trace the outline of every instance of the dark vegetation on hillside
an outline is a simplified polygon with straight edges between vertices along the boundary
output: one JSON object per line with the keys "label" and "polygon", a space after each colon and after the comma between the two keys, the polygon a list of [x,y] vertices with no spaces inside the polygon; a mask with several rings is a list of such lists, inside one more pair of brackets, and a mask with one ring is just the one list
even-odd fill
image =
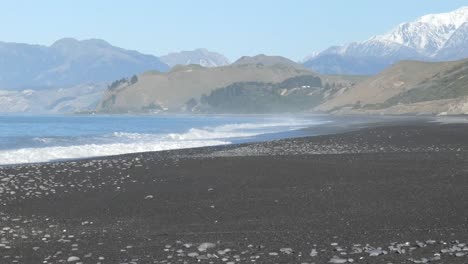
{"label": "dark vegetation on hillside", "polygon": [[221,88],[214,90],[210,94],[202,96],[199,101],[192,99],[186,103],[186,110],[193,112],[197,112],[234,113],[263,113],[286,112],[297,112],[310,110],[315,106],[321,103],[325,95],[325,92],[334,89],[338,89],[340,85],[331,84],[327,83],[323,84],[321,78],[313,75],[305,75],[291,78],[277,84],[257,82],[240,82]]}

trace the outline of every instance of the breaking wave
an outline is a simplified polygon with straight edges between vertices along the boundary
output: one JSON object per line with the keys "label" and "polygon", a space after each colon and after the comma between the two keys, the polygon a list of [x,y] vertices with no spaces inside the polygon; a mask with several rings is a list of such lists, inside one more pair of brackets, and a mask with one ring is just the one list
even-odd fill
{"label": "breaking wave", "polygon": [[152,143],[144,142],[129,144],[118,143],[112,144],[105,144],[101,145],[97,144],[91,144],[71,146],[61,147],[27,148],[15,150],[3,151],[0,152],[0,165],[27,163],[34,163],[51,161],[56,160],[85,158],[92,157],[107,156],[143,152],[158,151],[174,149],[190,148],[206,146],[229,144],[231,142],[223,141],[211,140],[209,141],[187,141],[183,142],[167,141],[156,141]]}
{"label": "breaking wave", "polygon": [[0,165],[44,162],[56,160],[75,159],[125,154],[129,153],[146,152],[220,145],[231,144],[233,140],[240,140],[244,138],[249,138],[268,133],[282,132],[319,124],[326,123],[326,121],[308,120],[290,120],[272,121],[265,121],[262,123],[248,123],[226,124],[215,126],[209,126],[193,128],[177,133],[149,133],[115,132],[102,135],[65,137],[33,137],[33,143],[29,146],[16,149],[8,149],[0,150]]}

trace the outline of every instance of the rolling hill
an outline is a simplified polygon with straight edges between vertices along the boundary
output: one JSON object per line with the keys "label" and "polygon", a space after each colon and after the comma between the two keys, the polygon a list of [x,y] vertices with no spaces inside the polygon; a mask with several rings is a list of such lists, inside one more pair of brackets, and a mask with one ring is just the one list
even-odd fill
{"label": "rolling hill", "polygon": [[[178,111],[192,98],[200,98],[203,94],[207,94],[216,89],[240,82],[249,82],[278,83],[293,77],[305,75],[315,75],[314,73],[300,66],[277,63],[278,58],[270,58],[264,55],[263,60],[257,58],[254,62],[246,62],[244,58],[228,66],[210,68],[206,68],[198,65],[176,66],[169,73],[147,72],[137,76],[133,81],[129,80],[125,80],[110,87],[105,94],[97,109],[98,112],[114,113],[123,112],[138,112],[159,111],[164,108],[167,111]],[[284,61],[288,59],[280,59]]]}
{"label": "rolling hill", "polygon": [[173,112],[208,113],[261,113],[309,111],[341,89],[355,84],[361,81],[364,77],[358,76],[341,76],[337,75],[327,76],[319,75],[288,59],[277,56],[258,55],[251,57],[243,57],[228,66],[208,68],[197,65],[177,66],[167,73],[148,72],[129,79],[123,79],[112,84],[106,92],[97,109],[100,113],[139,113],[168,111]]}
{"label": "rolling hill", "polygon": [[459,61],[437,62],[403,61],[376,75],[356,85],[346,88],[335,94],[332,98],[315,108],[315,110],[328,112],[343,113],[352,113],[371,114],[375,113],[392,114],[446,114],[463,114],[468,112],[468,59]]}

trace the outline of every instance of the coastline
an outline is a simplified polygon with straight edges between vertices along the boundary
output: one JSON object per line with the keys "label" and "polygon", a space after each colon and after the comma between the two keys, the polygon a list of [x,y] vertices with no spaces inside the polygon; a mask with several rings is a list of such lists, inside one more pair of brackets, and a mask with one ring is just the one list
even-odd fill
{"label": "coastline", "polygon": [[22,263],[57,263],[77,256],[82,262],[127,263],[230,262],[245,263],[255,259],[257,263],[321,263],[351,259],[356,262],[379,263],[383,261],[399,263],[435,258],[437,252],[443,261],[451,263],[466,263],[468,255],[460,245],[468,241],[468,198],[466,173],[468,169],[468,124],[441,124],[428,122],[406,123],[390,123],[363,128],[357,125],[355,130],[333,134],[233,145],[130,154],[71,161],[13,166],[0,168],[0,213],[0,263],[10,263],[15,259]]}
{"label": "coastline", "polygon": [[[139,154],[147,152],[156,152],[187,149],[198,148],[226,146],[253,143],[264,142],[276,140],[343,133],[370,127],[418,123],[433,122],[440,122],[440,118],[415,116],[345,116],[311,115],[306,114],[298,116],[282,115],[278,117],[289,118],[317,119],[318,124],[304,124],[302,128],[298,127],[293,129],[281,131],[264,131],[255,135],[249,136],[221,138],[207,138],[206,141],[220,141],[216,145],[212,142],[206,145],[194,142],[190,142],[189,146],[184,146],[183,140],[178,143],[179,147],[163,147],[159,150],[143,150],[137,151],[133,150],[134,146],[129,146],[131,149],[115,151],[104,149],[107,147],[112,149],[113,145],[102,145],[91,143],[83,145],[79,144],[69,150],[75,153],[80,150],[80,147],[90,148],[99,147],[100,152],[118,152],[114,154],[105,153],[94,155],[90,153],[87,155],[83,153],[80,157],[68,157],[66,149],[50,149],[46,146],[42,147],[32,148],[24,147],[16,150],[26,150],[23,152],[11,153],[6,156],[7,161],[16,155],[28,157],[26,156],[30,155],[32,159],[38,161],[22,161],[7,163],[0,161],[0,168],[25,165],[30,164],[43,164],[61,162],[87,160],[115,157],[130,154]],[[454,119],[446,123],[454,123],[468,122],[468,119],[461,117],[445,117],[442,119]],[[42,149],[45,154],[49,152],[54,154],[49,156],[56,156],[52,159],[45,159],[41,161],[37,156]],[[148,142],[152,145],[165,144],[155,135],[154,142]],[[263,115],[229,115],[237,117],[258,117]],[[58,153],[63,153],[64,157],[57,157]],[[14,152],[16,149],[6,149],[6,152],[10,150]],[[136,134],[134,135],[130,133],[129,135],[134,138]],[[45,141],[51,140],[46,136]],[[33,140],[42,140],[38,137]],[[154,147],[146,147],[147,149],[156,148]],[[265,116],[272,117],[270,114]],[[139,148],[145,148],[143,145]],[[142,136],[147,137],[144,133]],[[69,147],[75,146],[71,144]]]}

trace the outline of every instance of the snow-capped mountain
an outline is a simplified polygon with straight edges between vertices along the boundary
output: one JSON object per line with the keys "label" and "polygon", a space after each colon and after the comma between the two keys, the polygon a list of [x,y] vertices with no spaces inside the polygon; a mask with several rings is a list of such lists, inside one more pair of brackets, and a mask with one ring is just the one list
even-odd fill
{"label": "snow-capped mountain", "polygon": [[313,51],[313,52],[309,54],[309,55],[302,59],[303,60],[298,61],[298,63],[304,63],[308,61],[313,59],[321,53],[318,51]]}
{"label": "snow-capped mountain", "polygon": [[439,50],[445,46],[445,44],[451,37],[464,23],[468,21],[468,7],[463,7],[452,12],[446,13],[426,15],[415,21],[401,24],[391,31],[383,35],[372,38],[378,41],[395,43],[412,48],[425,55],[431,56],[435,56]]}
{"label": "snow-capped mountain", "polygon": [[459,58],[468,58],[468,22],[465,22],[461,27],[457,29],[457,31],[453,33],[449,40],[445,43],[444,47],[437,52],[437,58],[441,60],[455,60]]}
{"label": "snow-capped mountain", "polygon": [[352,43],[342,46],[337,46],[331,47],[315,56],[304,63],[305,66],[322,73],[347,74],[374,74],[382,70],[386,67],[398,61],[407,59],[432,60],[455,59],[462,59],[466,57],[466,52],[460,52],[460,48],[466,50],[468,35],[467,25],[468,21],[468,7],[462,7],[452,12],[426,15],[412,22],[403,23],[385,34],[372,37],[365,41]]}
{"label": "snow-capped mountain", "polygon": [[184,51],[175,53],[171,53],[166,55],[159,58],[161,61],[172,67],[176,65],[185,65],[196,64],[200,65],[204,67],[213,67],[224,66],[230,64],[229,60],[224,56],[218,53],[209,51],[206,49],[197,49],[192,51]]}

